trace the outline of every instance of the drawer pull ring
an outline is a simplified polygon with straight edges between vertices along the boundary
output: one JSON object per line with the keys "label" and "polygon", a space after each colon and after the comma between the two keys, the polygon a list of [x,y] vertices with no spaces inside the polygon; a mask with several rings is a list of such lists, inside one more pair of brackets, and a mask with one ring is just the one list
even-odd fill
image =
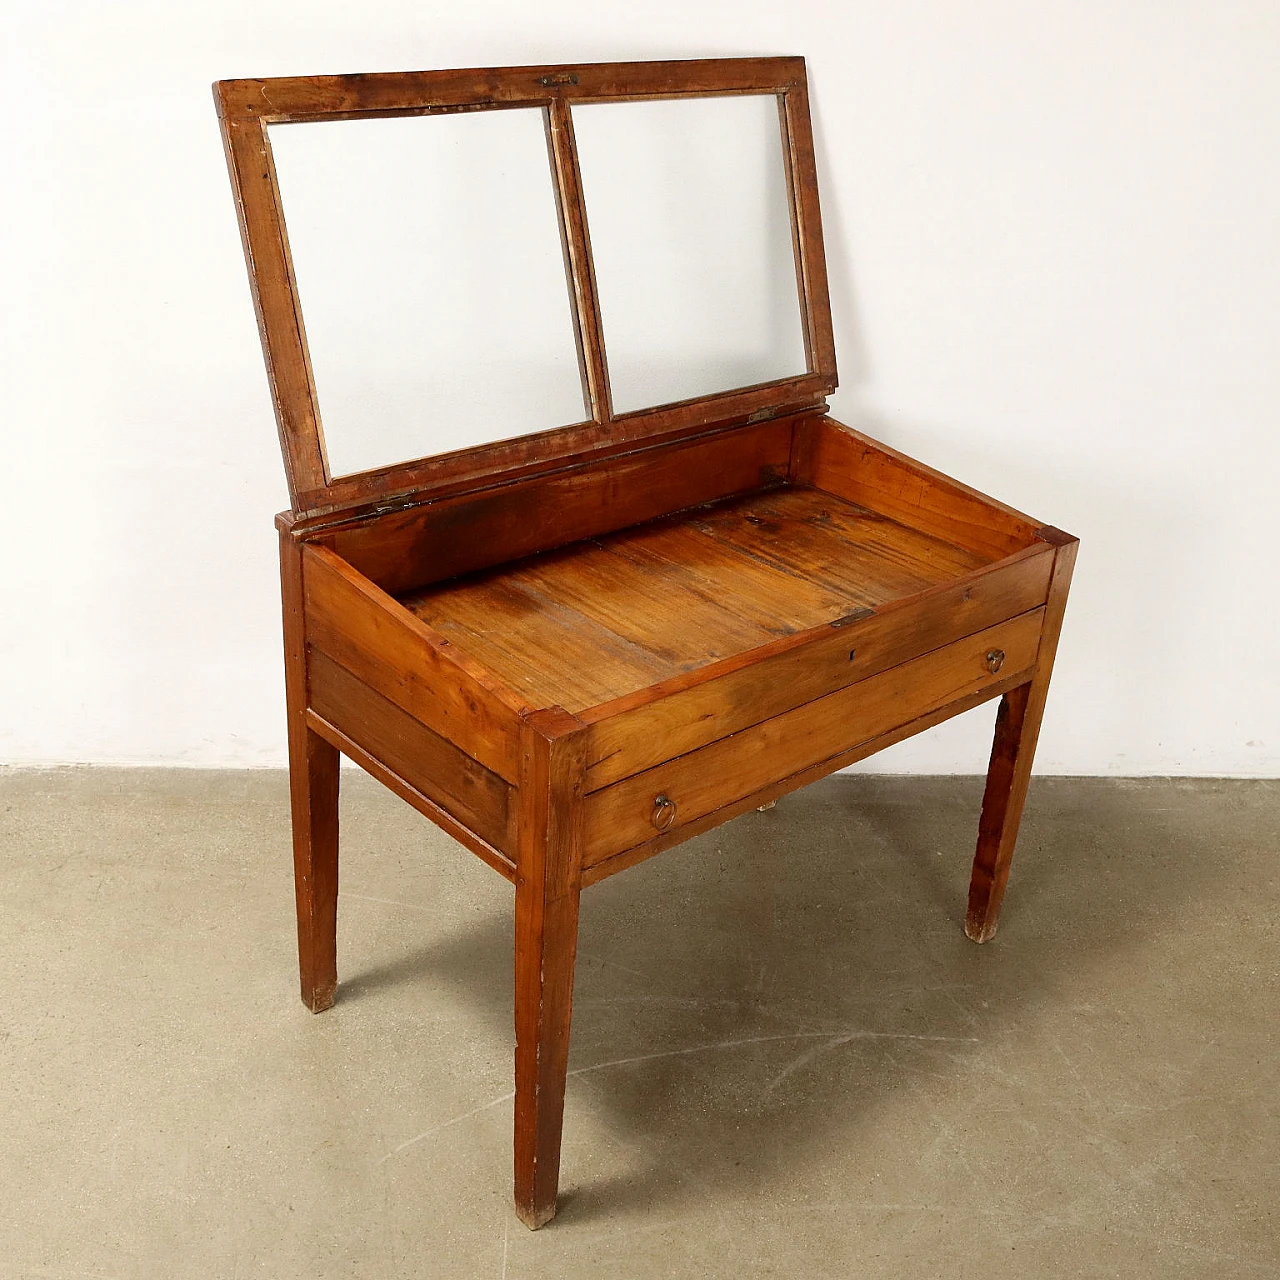
{"label": "drawer pull ring", "polygon": [[660,831],[666,831],[671,827],[677,817],[677,804],[664,794],[660,794],[655,797],[652,817],[653,825]]}
{"label": "drawer pull ring", "polygon": [[990,649],[986,655],[986,665],[989,671],[993,674],[997,674],[1004,662],[1006,656],[1004,651],[1000,649]]}

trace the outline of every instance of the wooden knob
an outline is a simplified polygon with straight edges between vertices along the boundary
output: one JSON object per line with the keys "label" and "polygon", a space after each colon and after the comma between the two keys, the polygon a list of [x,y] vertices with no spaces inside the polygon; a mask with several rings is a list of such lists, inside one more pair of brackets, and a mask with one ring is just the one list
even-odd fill
{"label": "wooden knob", "polygon": [[997,674],[1005,660],[1005,652],[1000,649],[990,649],[986,655],[986,665],[989,671],[993,674]]}
{"label": "wooden knob", "polygon": [[677,817],[677,804],[663,793],[655,796],[652,817],[653,825],[660,831],[665,831],[671,827]]}

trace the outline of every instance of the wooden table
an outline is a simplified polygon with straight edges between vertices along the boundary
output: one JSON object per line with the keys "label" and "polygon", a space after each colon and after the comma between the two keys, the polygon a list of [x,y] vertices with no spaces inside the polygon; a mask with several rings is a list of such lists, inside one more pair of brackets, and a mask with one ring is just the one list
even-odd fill
{"label": "wooden table", "polygon": [[[215,85],[294,503],[280,527],[299,950],[303,1001],[317,1013],[335,1000],[339,753],[346,754],[515,884],[515,1202],[522,1221],[537,1228],[555,1213],[580,891],[586,886],[988,699],[1000,699],[965,926],[975,942],[994,935],[1024,802],[1077,542],[833,421],[825,410],[835,371],[803,60],[782,58],[667,63],[611,64],[223,82]],[[345,477],[329,474],[266,124],[481,109],[534,104],[545,112],[591,422]],[[623,415],[614,414],[572,124],[572,102],[771,92],[780,102],[809,368],[798,376]]]}

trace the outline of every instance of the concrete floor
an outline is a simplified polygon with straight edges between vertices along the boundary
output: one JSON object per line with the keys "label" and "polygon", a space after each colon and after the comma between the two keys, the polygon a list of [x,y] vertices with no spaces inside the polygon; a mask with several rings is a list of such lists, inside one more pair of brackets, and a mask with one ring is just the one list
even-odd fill
{"label": "concrete floor", "polygon": [[1244,1277],[1280,1275],[1280,982],[1280,783],[1040,780],[1034,788],[999,937],[978,949],[960,930],[980,783],[838,776],[586,891],[559,1218],[533,1235],[511,1213],[511,887],[362,775],[345,776],[339,1004],[321,1017],[305,1012],[296,995],[283,774],[75,770],[0,775],[0,965],[0,1276],[120,1278],[679,1277]]}

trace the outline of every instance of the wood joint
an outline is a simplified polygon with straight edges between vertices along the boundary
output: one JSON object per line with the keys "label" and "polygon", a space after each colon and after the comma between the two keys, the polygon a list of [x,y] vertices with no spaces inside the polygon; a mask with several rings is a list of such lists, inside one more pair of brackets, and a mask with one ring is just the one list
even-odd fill
{"label": "wood joint", "polygon": [[1076,537],[1053,526],[1043,526],[1035,530],[1034,535],[1037,539],[1053,546],[1058,547],[1078,542]]}
{"label": "wood joint", "polygon": [[845,627],[859,621],[875,616],[876,612],[875,608],[864,607],[842,616],[830,622],[829,626],[836,629]]}

